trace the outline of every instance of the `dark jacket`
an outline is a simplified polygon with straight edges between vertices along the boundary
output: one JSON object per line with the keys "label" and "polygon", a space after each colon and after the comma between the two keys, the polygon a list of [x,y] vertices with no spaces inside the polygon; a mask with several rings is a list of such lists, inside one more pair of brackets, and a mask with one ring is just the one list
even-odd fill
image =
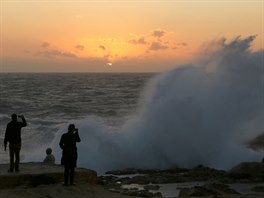
{"label": "dark jacket", "polygon": [[21,128],[27,126],[27,124],[25,118],[22,118],[22,122],[14,121],[13,120],[7,124],[5,135],[4,142],[5,146],[6,145],[8,141],[10,144],[14,144],[21,143]]}
{"label": "dark jacket", "polygon": [[62,157],[62,164],[66,163],[64,162],[67,161],[75,161],[76,163],[77,157],[77,150],[76,143],[81,141],[79,136],[78,132],[74,133],[70,132],[66,133],[64,133],[61,138],[59,144],[62,150],[63,150]]}

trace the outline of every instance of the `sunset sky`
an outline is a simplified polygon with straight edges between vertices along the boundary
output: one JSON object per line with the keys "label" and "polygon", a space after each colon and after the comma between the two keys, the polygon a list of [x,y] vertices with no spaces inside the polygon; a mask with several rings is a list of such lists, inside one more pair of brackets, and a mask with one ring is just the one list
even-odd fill
{"label": "sunset sky", "polygon": [[263,49],[263,13],[264,0],[141,0],[9,0],[1,0],[1,52],[0,56],[1,62],[0,72],[157,72],[167,70],[181,64],[191,63],[198,55],[206,44],[224,37],[230,40],[239,36],[243,38],[252,35],[257,35],[251,48],[253,50]]}

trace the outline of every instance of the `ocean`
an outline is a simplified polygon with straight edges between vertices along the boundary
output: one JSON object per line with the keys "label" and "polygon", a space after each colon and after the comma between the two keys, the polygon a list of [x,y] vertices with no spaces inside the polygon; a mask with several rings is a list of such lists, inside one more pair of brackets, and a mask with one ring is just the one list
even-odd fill
{"label": "ocean", "polygon": [[[1,73],[0,78],[0,141],[3,145],[3,141],[6,125],[10,120],[11,113],[23,114],[28,122],[28,126],[22,129],[22,136],[23,146],[21,152],[21,161],[28,160],[27,156],[34,151],[38,150],[39,160],[44,159],[46,146],[50,145],[57,133],[61,131],[67,132],[66,127],[71,123],[90,117],[99,120],[113,130],[117,130],[124,123],[128,116],[134,113],[138,106],[140,95],[146,83],[157,74],[153,73],[9,73],[5,74]],[[1,163],[8,163],[8,152],[3,152],[3,146],[0,152]],[[80,130],[80,134],[86,132]]]}

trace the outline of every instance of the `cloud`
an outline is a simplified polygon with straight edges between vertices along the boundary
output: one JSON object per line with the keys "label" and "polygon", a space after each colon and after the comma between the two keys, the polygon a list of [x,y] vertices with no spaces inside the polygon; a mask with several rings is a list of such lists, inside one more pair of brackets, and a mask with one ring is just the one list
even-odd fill
{"label": "cloud", "polygon": [[153,30],[153,32],[151,34],[152,36],[160,38],[167,34],[167,31],[163,30]]}
{"label": "cloud", "polygon": [[129,41],[129,43],[136,44],[136,45],[139,44],[146,45],[147,43],[144,37],[142,37],[138,39],[133,39]]}
{"label": "cloud", "polygon": [[61,56],[72,58],[76,58],[78,57],[74,54],[70,52],[61,52]]}
{"label": "cloud", "polygon": [[50,43],[46,42],[43,42],[41,45],[41,47],[46,48],[50,46]]}
{"label": "cloud", "polygon": [[141,36],[134,35],[132,36],[137,37],[133,39],[128,41],[129,43],[137,45],[137,44],[146,45],[147,45],[155,40],[160,40],[162,36],[163,37],[168,34],[168,32],[164,30],[156,29],[158,30],[153,30],[149,33],[141,35]]}
{"label": "cloud", "polygon": [[159,50],[163,50],[168,48],[168,46],[161,44],[163,43],[157,42],[152,42],[149,48],[149,50],[158,51]]}
{"label": "cloud", "polygon": [[184,42],[177,42],[179,43],[174,43],[174,46],[171,47],[171,49],[176,50],[174,49],[184,48],[188,46],[188,43]]}
{"label": "cloud", "polygon": [[106,50],[106,47],[104,45],[100,45],[99,48],[103,50]]}
{"label": "cloud", "polygon": [[79,44],[75,46],[75,48],[81,51],[83,51],[85,47],[86,46],[82,45]]}
{"label": "cloud", "polygon": [[48,58],[61,57],[72,58],[76,58],[78,57],[74,54],[70,52],[65,52],[57,50],[51,50],[49,51],[39,52],[35,55],[40,55]]}
{"label": "cloud", "polygon": [[181,42],[176,44],[179,46],[185,46],[189,45],[185,42]]}
{"label": "cloud", "polygon": [[[139,45],[146,46],[148,50],[156,51],[165,49],[172,48],[171,44],[171,40],[170,38],[166,38],[167,35],[172,33],[165,30],[159,29],[154,29],[147,33],[142,35],[139,35],[131,34],[134,38],[128,41],[128,43],[136,45]],[[176,46],[175,47],[176,49]]]}

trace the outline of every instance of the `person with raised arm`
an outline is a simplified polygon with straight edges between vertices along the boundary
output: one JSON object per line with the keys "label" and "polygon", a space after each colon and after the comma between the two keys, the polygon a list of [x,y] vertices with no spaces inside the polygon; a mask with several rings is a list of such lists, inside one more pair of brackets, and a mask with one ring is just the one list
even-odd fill
{"label": "person with raised arm", "polygon": [[[27,124],[26,120],[23,115],[21,115],[17,116],[16,114],[12,114],[11,119],[11,121],[7,124],[4,141],[4,148],[6,151],[7,145],[8,142],[9,144],[9,148],[10,162],[10,166],[8,172],[13,172],[14,170],[17,172],[19,172],[20,155],[21,145],[22,140],[21,139],[21,128],[27,126]],[[19,122],[17,119],[18,117],[22,119],[22,122]]]}
{"label": "person with raised arm", "polygon": [[68,132],[63,134],[61,137],[59,144],[61,149],[62,149],[62,155],[61,164],[64,165],[64,185],[67,186],[68,186],[69,180],[70,178],[70,185],[74,185],[74,175],[75,169],[77,162],[77,148],[76,143],[81,141],[79,136],[78,129],[76,129],[74,124],[70,124],[68,127]]}

